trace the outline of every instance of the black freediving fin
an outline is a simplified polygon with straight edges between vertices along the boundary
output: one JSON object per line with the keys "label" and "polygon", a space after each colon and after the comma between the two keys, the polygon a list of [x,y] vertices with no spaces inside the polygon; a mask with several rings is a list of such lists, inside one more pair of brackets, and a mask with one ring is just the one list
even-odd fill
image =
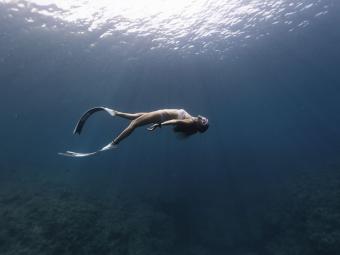
{"label": "black freediving fin", "polygon": [[82,130],[85,123],[90,116],[94,113],[100,111],[105,111],[111,115],[111,116],[115,116],[115,111],[112,109],[104,107],[95,107],[91,109],[90,109],[82,115],[82,116],[79,120],[73,132],[75,134],[80,134]]}

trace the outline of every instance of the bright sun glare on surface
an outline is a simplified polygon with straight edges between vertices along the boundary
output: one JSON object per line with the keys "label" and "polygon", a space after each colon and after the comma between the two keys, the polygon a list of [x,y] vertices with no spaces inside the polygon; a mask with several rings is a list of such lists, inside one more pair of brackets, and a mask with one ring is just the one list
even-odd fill
{"label": "bright sun glare on surface", "polygon": [[97,46],[101,41],[114,40],[125,43],[130,43],[123,37],[141,38],[151,43],[150,49],[167,48],[174,50],[180,50],[184,52],[199,53],[209,50],[222,51],[228,50],[234,44],[244,43],[252,39],[258,39],[269,34],[268,27],[280,25],[285,26],[290,31],[308,26],[311,20],[327,13],[329,7],[328,0],[251,0],[247,1],[239,0],[217,0],[213,1],[205,0],[98,0],[94,1],[84,0],[28,0],[16,1],[0,0],[1,3],[14,5],[9,15],[14,15],[22,9],[28,10],[30,15],[26,18],[27,22],[49,29],[49,22],[39,22],[39,16],[52,19],[64,25],[69,23],[71,33],[81,34],[94,32],[98,34],[97,40],[90,45]]}

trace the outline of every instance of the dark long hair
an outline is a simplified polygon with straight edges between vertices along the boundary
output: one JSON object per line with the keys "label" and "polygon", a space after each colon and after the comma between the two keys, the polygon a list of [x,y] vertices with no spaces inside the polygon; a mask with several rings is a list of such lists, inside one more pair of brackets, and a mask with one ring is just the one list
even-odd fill
{"label": "dark long hair", "polygon": [[197,133],[199,131],[195,123],[190,124],[184,123],[180,123],[176,125],[175,125],[173,129],[181,138],[187,138],[192,135]]}
{"label": "dark long hair", "polygon": [[185,138],[197,133],[198,132],[202,133],[208,130],[209,126],[208,119],[202,116],[198,115],[198,117],[193,119],[192,122],[179,122],[174,128],[174,132],[177,132],[180,136],[181,138]]}

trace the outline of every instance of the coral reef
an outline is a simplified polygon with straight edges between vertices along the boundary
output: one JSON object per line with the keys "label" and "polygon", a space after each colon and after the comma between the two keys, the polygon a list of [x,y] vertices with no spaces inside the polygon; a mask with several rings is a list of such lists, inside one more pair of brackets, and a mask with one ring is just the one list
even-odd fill
{"label": "coral reef", "polygon": [[304,172],[291,178],[290,185],[285,198],[281,204],[276,207],[276,210],[271,211],[268,217],[269,221],[265,223],[264,228],[269,229],[273,238],[267,245],[267,250],[272,254],[284,255],[287,254],[304,254],[315,255],[320,254],[327,255],[340,254],[340,172],[333,169],[315,172]]}
{"label": "coral reef", "polygon": [[11,189],[0,188],[0,254],[5,255],[36,254],[99,254],[103,255],[108,254],[169,254],[175,234],[171,231],[172,224],[169,217],[138,201],[127,201],[125,197],[118,201],[101,201],[82,197],[74,192],[67,191],[62,188],[53,188],[50,184],[48,189],[41,190],[23,189],[15,192]]}
{"label": "coral reef", "polygon": [[323,171],[314,170],[287,174],[287,180],[278,185],[279,192],[270,194],[271,200],[255,208],[251,206],[251,200],[247,197],[241,210],[232,211],[232,204],[217,203],[222,198],[216,198],[215,202],[209,203],[205,200],[194,201],[190,196],[179,194],[173,198],[169,196],[168,201],[163,193],[140,195],[135,190],[129,195],[125,192],[112,190],[106,195],[76,189],[71,185],[51,183],[43,178],[24,178],[20,179],[14,175],[6,174],[6,179],[0,179],[0,255],[37,255],[41,254],[84,255],[89,254],[114,255],[189,255],[205,254],[262,255],[335,255],[340,253],[340,171],[333,170]]}

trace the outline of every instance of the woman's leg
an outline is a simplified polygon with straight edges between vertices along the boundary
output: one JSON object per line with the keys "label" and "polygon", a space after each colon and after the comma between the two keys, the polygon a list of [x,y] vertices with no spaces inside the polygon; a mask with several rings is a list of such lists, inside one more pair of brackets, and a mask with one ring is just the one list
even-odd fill
{"label": "woman's leg", "polygon": [[127,128],[120,134],[114,139],[113,144],[115,144],[115,145],[119,143],[124,139],[130,135],[134,130],[136,128],[145,125],[160,122],[161,118],[161,113],[159,112],[152,112],[148,113],[143,113],[140,117],[136,117],[138,118],[132,120]]}
{"label": "woman's leg", "polygon": [[132,120],[136,119],[141,116],[147,113],[144,112],[138,113],[127,113],[116,111],[115,110],[115,115],[120,117]]}

